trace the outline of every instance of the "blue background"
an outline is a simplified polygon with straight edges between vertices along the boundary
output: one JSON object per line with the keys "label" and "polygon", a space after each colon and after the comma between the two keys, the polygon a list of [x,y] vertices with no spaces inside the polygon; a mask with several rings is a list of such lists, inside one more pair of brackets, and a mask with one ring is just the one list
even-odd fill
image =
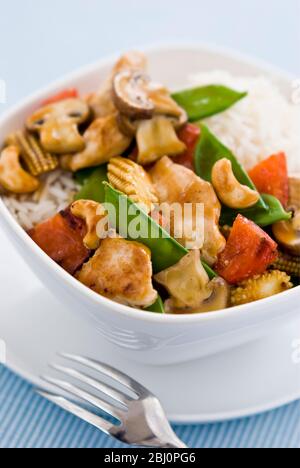
{"label": "blue background", "polygon": [[[7,104],[0,104],[0,113],[29,93],[70,71],[117,50],[155,42],[203,41],[228,46],[266,60],[291,72],[300,77],[299,47],[300,43],[300,0],[294,0],[147,0],[50,0],[0,0],[0,78],[7,83]],[[34,394],[32,387],[2,367],[0,377],[0,447],[117,447],[107,437],[73,417],[54,407]],[[257,417],[234,422],[205,426],[175,428],[179,435],[192,447],[300,447],[299,402],[285,408]]]}

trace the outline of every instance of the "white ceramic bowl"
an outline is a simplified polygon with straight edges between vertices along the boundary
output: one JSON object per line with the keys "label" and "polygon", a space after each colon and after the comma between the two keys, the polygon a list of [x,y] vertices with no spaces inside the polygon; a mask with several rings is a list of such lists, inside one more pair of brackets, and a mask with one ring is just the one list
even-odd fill
{"label": "white ceramic bowl", "polygon": [[[271,332],[275,327],[282,326],[299,313],[300,286],[294,289],[277,296],[251,304],[208,314],[184,316],[164,316],[132,309],[115,303],[102,297],[91,291],[65,272],[57,265],[33,242],[16,222],[0,200],[0,221],[7,234],[33,271],[53,294],[61,300],[63,307],[69,307],[86,319],[94,329],[98,329],[99,333],[115,345],[130,358],[141,362],[158,365],[170,364],[191,360],[241,345]],[[234,74],[245,75],[267,75],[277,82],[286,95],[290,94],[292,77],[271,67],[225,50],[202,46],[173,46],[149,47],[146,51],[149,57],[151,74],[153,78],[175,88],[186,85],[186,79],[188,74],[215,69],[224,69]],[[95,89],[108,73],[116,57],[111,57],[71,75],[28,98],[0,119],[0,142],[10,132],[22,126],[26,118],[42,99],[63,88],[76,86],[83,94]],[[67,337],[71,330],[66,330]]]}

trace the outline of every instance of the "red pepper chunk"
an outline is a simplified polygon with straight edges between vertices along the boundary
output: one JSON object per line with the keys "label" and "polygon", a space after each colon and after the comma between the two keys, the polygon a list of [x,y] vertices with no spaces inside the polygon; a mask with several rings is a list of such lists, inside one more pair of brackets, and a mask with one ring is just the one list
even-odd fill
{"label": "red pepper chunk", "polygon": [[187,124],[179,131],[178,136],[181,141],[186,145],[187,149],[183,154],[173,158],[174,162],[178,164],[182,165],[194,171],[194,157],[196,146],[200,136],[201,131],[199,127],[195,125],[191,124]]}
{"label": "red pepper chunk", "polygon": [[275,261],[278,255],[276,242],[258,226],[253,222],[241,215],[238,215],[233,226],[224,251],[219,256],[215,269],[219,275],[225,279],[229,284],[237,284],[254,276],[262,274],[265,272],[269,265]]}
{"label": "red pepper chunk", "polygon": [[90,255],[90,251],[84,246],[83,241],[86,231],[85,222],[74,217],[68,209],[58,214],[52,218],[38,225],[27,233],[44,252],[69,273],[73,275],[88,259]]}
{"label": "red pepper chunk", "polygon": [[44,106],[45,106],[53,104],[67,99],[76,98],[78,97],[78,93],[77,89],[73,88],[69,89],[67,89],[45,100],[41,103],[43,107]]}
{"label": "red pepper chunk", "polygon": [[283,152],[272,156],[255,166],[249,173],[249,175],[259,192],[262,193],[272,195],[279,199],[283,206],[287,208],[289,197],[289,192],[288,171],[286,154]]}

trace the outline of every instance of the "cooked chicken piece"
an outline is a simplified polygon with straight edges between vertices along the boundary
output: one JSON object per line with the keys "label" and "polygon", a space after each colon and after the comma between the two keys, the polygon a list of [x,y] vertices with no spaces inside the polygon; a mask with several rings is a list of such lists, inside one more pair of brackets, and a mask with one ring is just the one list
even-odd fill
{"label": "cooked chicken piece", "polygon": [[[194,233],[198,243],[193,247],[193,238],[189,238],[184,235],[182,239],[177,239],[183,244],[190,248],[200,247],[203,257],[211,266],[215,263],[218,255],[225,248],[226,242],[220,231],[219,225],[219,221],[221,210],[221,206],[211,184],[203,180],[192,171],[180,165],[173,163],[170,158],[164,157],[158,162],[150,172],[155,189],[161,203],[165,202],[169,204],[178,203],[184,208],[184,204],[189,203],[193,206],[192,219],[185,219],[181,220],[181,224],[187,224],[192,227],[192,231],[198,230]],[[204,237],[202,246],[198,244],[202,237],[203,225],[196,216],[199,212],[197,205],[201,207],[201,203],[203,207]],[[178,226],[173,223],[171,229],[173,235]]]}
{"label": "cooked chicken piece", "polygon": [[145,70],[147,65],[147,61],[144,53],[132,51],[122,56],[118,61],[114,67],[110,75],[102,85],[98,92],[90,94],[86,97],[86,101],[93,111],[96,118],[102,117],[106,117],[116,112],[116,108],[113,101],[112,96],[112,81],[116,74],[124,70]]}
{"label": "cooked chicken piece", "polygon": [[83,267],[77,276],[78,280],[94,291],[116,302],[131,306],[144,308],[153,304],[157,298],[157,292],[153,289],[152,282],[152,275],[151,252],[144,246],[136,242],[132,242],[121,238],[106,238],[101,244],[94,257],[87,263]]}
{"label": "cooked chicken piece", "polygon": [[61,158],[62,167],[68,170],[75,171],[85,168],[92,167],[106,163],[112,158],[121,154],[128,148],[132,140],[120,132],[117,120],[116,115],[111,115],[107,117],[96,119],[85,132],[84,137],[86,146],[84,150],[74,155],[68,155]]}

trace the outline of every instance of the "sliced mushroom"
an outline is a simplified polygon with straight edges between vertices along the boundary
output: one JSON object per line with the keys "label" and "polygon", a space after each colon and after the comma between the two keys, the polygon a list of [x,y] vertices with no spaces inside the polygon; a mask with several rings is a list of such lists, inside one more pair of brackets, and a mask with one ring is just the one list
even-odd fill
{"label": "sliced mushroom", "polygon": [[281,245],[283,249],[293,255],[300,256],[300,209],[295,211],[293,218],[289,221],[284,221],[273,224],[273,233],[277,242]]}
{"label": "sliced mushroom", "polygon": [[102,241],[99,248],[89,262],[85,264],[77,276],[78,280],[96,292],[110,299],[120,303],[134,307],[147,307],[153,304],[157,298],[157,292],[153,289],[152,282],[152,275],[151,252],[144,246],[136,242],[132,242],[121,238],[109,238]]}
{"label": "sliced mushroom", "polygon": [[59,154],[73,153],[83,150],[85,143],[84,138],[79,134],[78,126],[87,120],[90,112],[87,104],[83,101],[79,99],[69,99],[41,108],[28,118],[26,125],[28,130],[38,132],[40,135],[41,143],[44,149],[52,153]]}
{"label": "sliced mushroom", "polygon": [[115,65],[109,77],[102,85],[98,92],[90,94],[86,97],[86,101],[91,108],[95,117],[98,118],[106,117],[113,114],[117,111],[112,98],[112,81],[116,74],[126,70],[145,71],[147,66],[147,60],[144,53],[132,51],[122,56]]}
{"label": "sliced mushroom", "polygon": [[38,179],[33,176],[25,171],[22,167],[20,161],[20,150],[18,146],[12,146],[9,146],[2,151],[0,158],[0,183],[4,188],[6,190],[15,194],[23,194],[35,192],[39,188],[40,184]]}
{"label": "sliced mushroom", "polygon": [[[193,208],[192,214],[194,219],[188,221],[196,231],[196,239],[201,239],[204,230],[204,242],[202,247],[197,245],[201,250],[203,258],[211,265],[215,263],[219,254],[225,249],[226,241],[220,231],[219,222],[221,211],[221,206],[211,184],[198,177],[193,171],[175,163],[169,157],[163,157],[153,168],[150,172],[160,203],[166,203],[170,205],[178,202],[183,208],[183,214],[185,204],[191,204]],[[188,248],[196,248],[192,244],[192,240],[185,236],[176,239]],[[194,217],[198,214],[197,205],[203,208],[201,219]],[[176,226],[172,222],[171,231],[173,236],[175,232]],[[186,221],[183,216],[182,224],[184,225]]]}
{"label": "sliced mushroom", "polygon": [[227,307],[229,298],[229,288],[224,280],[217,278],[211,281],[210,280],[202,265],[199,250],[192,251],[177,264],[155,276],[155,280],[166,288],[172,297],[166,303],[166,308],[169,313],[197,313],[223,309]]}
{"label": "sliced mushroom", "polygon": [[220,200],[227,206],[234,209],[245,209],[254,206],[259,200],[260,196],[258,192],[245,185],[240,184],[234,175],[231,161],[226,158],[224,158],[215,163],[212,172],[212,183],[217,194]]}
{"label": "sliced mushroom", "polygon": [[162,115],[170,119],[177,130],[187,122],[187,114],[172,98],[168,89],[151,81],[148,75],[141,71],[125,70],[115,75],[113,82],[113,93],[115,105],[121,114],[132,120],[138,120],[149,119],[156,115]]}
{"label": "sliced mushroom", "polygon": [[85,149],[81,152],[74,155],[69,155],[62,158],[62,164],[64,168],[75,172],[84,168],[92,167],[106,163],[112,158],[121,155],[130,145],[131,139],[122,133],[119,129],[116,115],[111,115],[107,117],[96,119],[87,130],[84,135]]}
{"label": "sliced mushroom", "polygon": [[71,212],[74,216],[79,218],[85,221],[87,229],[87,233],[84,238],[83,241],[86,248],[91,250],[95,250],[99,247],[101,239],[104,239],[99,233],[97,229],[100,221],[106,217],[106,212],[101,204],[95,202],[90,200],[78,200],[73,203],[70,208]]}
{"label": "sliced mushroom", "polygon": [[229,304],[230,300],[230,288],[224,279],[219,277],[212,280],[210,284],[212,291],[211,296],[200,305],[195,308],[176,308],[176,304],[175,307],[171,298],[165,302],[165,309],[166,313],[177,314],[188,314],[205,313],[223,310],[227,308]]}
{"label": "sliced mushroom", "polygon": [[148,95],[148,89],[150,82],[150,78],[142,72],[136,71],[126,70],[119,73],[114,77],[113,84],[113,94],[115,105],[119,111],[129,117],[132,117],[136,119],[147,119],[153,116],[155,108],[154,104]]}
{"label": "sliced mushroom", "polygon": [[161,116],[157,116],[150,120],[141,121],[138,127],[137,136],[136,134],[138,149],[138,158],[137,162],[142,165],[148,165],[155,162],[165,155],[174,156],[181,154],[186,150],[185,144],[181,141],[179,139],[172,124],[168,118]]}

